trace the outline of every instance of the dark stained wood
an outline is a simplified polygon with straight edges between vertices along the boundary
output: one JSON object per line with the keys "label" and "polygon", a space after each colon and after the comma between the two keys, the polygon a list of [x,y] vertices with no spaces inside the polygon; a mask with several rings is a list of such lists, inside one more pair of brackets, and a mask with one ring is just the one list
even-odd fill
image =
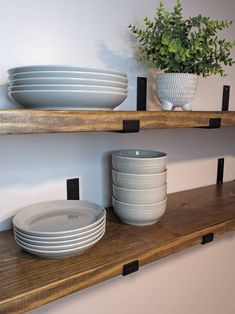
{"label": "dark stained wood", "polygon": [[24,312],[74,292],[121,274],[123,265],[137,259],[139,260],[140,266],[201,243],[202,236],[212,232],[218,236],[230,231],[235,231],[235,181],[219,185],[215,185],[172,194],[168,195],[168,204],[166,213],[158,224],[145,227],[136,227],[123,224],[113,213],[112,209],[108,209],[107,231],[103,239],[91,249],[79,256],[63,259],[44,259],[29,254],[21,250],[14,242],[12,231],[1,232],[0,237],[0,314],[20,313]]}
{"label": "dark stained wood", "polygon": [[[175,112],[155,111],[75,111],[52,111],[17,109],[9,109],[7,110],[0,110],[0,134],[22,134],[45,133],[56,133],[94,131],[121,131],[123,120],[128,119],[140,120],[140,129],[143,130],[148,129],[171,128],[179,128],[204,127],[209,125],[210,118],[222,118],[222,112],[209,112],[205,111],[201,112],[187,112],[179,111]],[[224,120],[223,125],[235,125],[235,112],[229,112],[229,114],[223,114]]]}

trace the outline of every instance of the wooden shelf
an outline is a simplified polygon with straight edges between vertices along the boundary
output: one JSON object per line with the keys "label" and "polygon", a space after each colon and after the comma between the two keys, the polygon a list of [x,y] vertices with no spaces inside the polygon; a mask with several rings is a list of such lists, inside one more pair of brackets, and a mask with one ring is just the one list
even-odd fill
{"label": "wooden shelf", "polygon": [[108,209],[107,231],[101,241],[82,255],[64,259],[44,259],[29,254],[21,250],[14,242],[12,231],[7,231],[0,234],[0,314],[20,313],[24,312],[74,292],[121,274],[125,264],[138,260],[141,266],[190,247],[200,244],[202,240],[202,236],[209,233],[213,233],[218,236],[230,231],[235,231],[235,181],[219,185],[215,185],[172,194],[168,195],[168,204],[166,213],[158,224],[146,227],[138,227],[125,225]]}
{"label": "wooden shelf", "polygon": [[180,128],[203,127],[208,126],[211,118],[221,118],[221,126],[228,126],[235,125],[235,112],[213,112],[203,111],[185,112],[179,111],[175,112],[153,111],[72,111],[46,111],[40,110],[10,109],[8,110],[0,110],[0,135],[13,134],[25,134],[48,133],[82,132],[87,131],[95,132],[100,131],[121,131],[123,127],[123,120],[127,119],[140,120],[140,130],[166,128]]}

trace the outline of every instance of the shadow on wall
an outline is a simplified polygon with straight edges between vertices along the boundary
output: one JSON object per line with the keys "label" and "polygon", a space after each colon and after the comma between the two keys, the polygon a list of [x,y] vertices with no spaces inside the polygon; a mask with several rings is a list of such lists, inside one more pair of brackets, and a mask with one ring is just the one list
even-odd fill
{"label": "shadow on wall", "polygon": [[[89,176],[92,170],[100,169],[102,173],[111,168],[110,156],[112,151],[120,149],[149,149],[163,151],[168,154],[168,164],[174,164],[180,162],[190,161],[202,159],[217,158],[224,155],[231,155],[235,156],[234,137],[233,132],[234,127],[229,127],[218,129],[173,129],[142,131],[137,134],[99,133],[59,134],[54,134],[18,136],[0,136],[0,143],[1,150],[0,159],[0,186],[4,186],[18,183],[35,184],[49,180],[56,180],[57,178],[70,177],[82,173]],[[90,143],[95,143],[95,145],[90,145]]]}
{"label": "shadow on wall", "polygon": [[137,61],[137,56],[135,55],[135,51],[133,51],[133,55],[132,56],[128,50],[126,50],[121,52],[117,51],[110,50],[107,46],[103,40],[101,40],[97,42],[97,53],[98,57],[107,68],[115,68],[125,73],[127,73],[130,78],[134,76],[134,77],[138,75],[138,73],[144,73],[146,72],[146,68]]}
{"label": "shadow on wall", "polygon": [[[128,74],[129,83],[128,84],[129,91],[132,91],[135,96],[136,92],[136,79],[140,76],[147,77],[148,81],[147,97],[147,109],[152,110],[160,110],[160,104],[156,95],[156,76],[160,72],[154,69],[149,69],[147,65],[143,63],[138,62],[139,56],[136,44],[132,51],[134,53],[131,55],[126,51],[121,53],[110,50],[107,46],[103,40],[102,40],[97,43],[97,51],[98,57],[108,68],[112,68],[117,69],[123,72]],[[134,40],[130,36],[129,41],[134,47]],[[136,102],[132,99],[132,104]]]}
{"label": "shadow on wall", "polygon": [[102,166],[103,164],[102,171],[102,176],[101,178],[102,186],[106,187],[103,190],[103,195],[102,200],[103,198],[103,203],[107,203],[107,200],[109,200],[108,203],[111,204],[112,204],[111,196],[112,194],[112,152],[107,152],[102,155]]}
{"label": "shadow on wall", "polygon": [[117,51],[113,51],[109,49],[103,40],[97,41],[97,56],[107,68],[114,69],[127,73],[128,77],[128,91],[129,91],[127,100],[117,109],[126,110],[131,110],[136,109],[135,105],[136,101],[136,81],[138,76],[142,76],[147,77],[147,69],[137,61],[137,57],[134,50],[132,56],[128,50],[126,50],[121,52]]}

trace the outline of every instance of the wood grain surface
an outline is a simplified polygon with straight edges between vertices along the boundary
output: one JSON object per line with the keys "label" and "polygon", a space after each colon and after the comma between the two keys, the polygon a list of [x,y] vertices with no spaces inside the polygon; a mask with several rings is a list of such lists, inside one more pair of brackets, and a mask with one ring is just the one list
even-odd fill
{"label": "wood grain surface", "polygon": [[223,126],[230,126],[235,125],[235,112],[232,112],[228,111],[226,112],[222,112],[222,117],[221,115],[222,119],[221,124]]}
{"label": "wood grain surface", "polygon": [[205,127],[209,125],[210,118],[222,118],[222,125],[226,126],[235,125],[235,112],[228,112],[230,113],[200,111],[188,112],[178,111],[174,112],[156,111],[73,111],[50,111],[23,109],[10,109],[6,110],[0,110],[0,134],[4,135],[11,134],[55,133],[76,132],[92,131],[121,131],[123,128],[123,120],[140,120],[140,129],[143,130],[148,129],[171,128]]}
{"label": "wood grain surface", "polygon": [[34,256],[21,250],[14,242],[12,231],[7,231],[0,234],[0,314],[22,313],[46,303],[118,275],[122,274],[123,265],[135,260],[139,260],[140,266],[201,243],[203,235],[213,232],[217,236],[230,231],[235,231],[235,181],[219,185],[215,185],[172,194],[168,195],[168,203],[166,213],[160,221],[155,225],[143,227],[130,226],[122,223],[113,213],[111,208],[108,209],[107,228],[105,235],[94,247],[78,256],[62,259],[45,259]]}

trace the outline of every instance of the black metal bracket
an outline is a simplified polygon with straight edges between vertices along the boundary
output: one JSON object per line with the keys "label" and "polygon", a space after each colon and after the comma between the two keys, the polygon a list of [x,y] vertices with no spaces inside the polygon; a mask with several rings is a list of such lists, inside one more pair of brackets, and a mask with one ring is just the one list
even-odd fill
{"label": "black metal bracket", "polygon": [[210,118],[209,121],[209,125],[207,126],[200,127],[198,128],[209,129],[213,129],[220,128],[221,126],[221,118]]}
{"label": "black metal bracket", "polygon": [[[229,85],[224,85],[223,88],[222,105],[222,111],[228,111],[229,105],[230,87]],[[220,128],[221,126],[221,118],[210,118],[209,123],[210,124],[206,127],[201,127],[204,128],[211,129]]]}
{"label": "black metal bracket", "polygon": [[146,107],[147,91],[147,78],[145,77],[137,77],[137,111],[146,111]]}
{"label": "black metal bracket", "polygon": [[123,128],[121,132],[124,133],[135,133],[139,132],[140,128],[140,120],[123,120]]}
{"label": "black metal bracket", "polygon": [[80,199],[79,182],[79,178],[76,178],[72,179],[68,179],[67,182],[67,200],[78,200]]}
{"label": "black metal bracket", "polygon": [[203,245],[213,241],[214,237],[214,233],[209,233],[207,234],[202,237],[202,241],[201,244]]}
{"label": "black metal bracket", "polygon": [[122,275],[125,276],[130,274],[139,270],[139,261],[137,260],[134,261],[124,265],[123,268],[123,270]]}
{"label": "black metal bracket", "polygon": [[210,118],[209,124],[208,128],[212,129],[216,128],[220,128],[221,126],[221,118]]}
{"label": "black metal bracket", "polygon": [[224,85],[223,88],[222,104],[222,111],[228,111],[229,107],[229,102],[230,90],[230,86],[228,85]]}
{"label": "black metal bracket", "polygon": [[222,184],[223,182],[224,166],[224,158],[220,158],[218,159],[217,170],[217,184]]}

